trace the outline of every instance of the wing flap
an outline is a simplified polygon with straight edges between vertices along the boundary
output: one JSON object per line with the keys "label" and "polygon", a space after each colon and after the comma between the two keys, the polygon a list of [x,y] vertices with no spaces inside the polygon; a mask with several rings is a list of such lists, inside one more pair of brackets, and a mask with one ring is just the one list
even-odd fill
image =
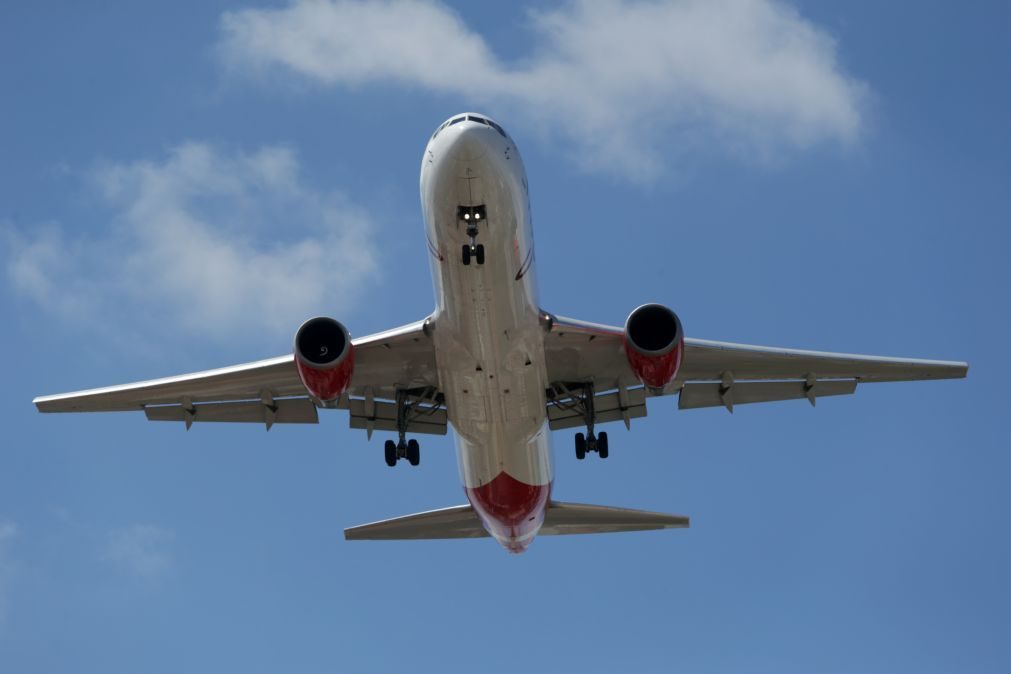
{"label": "wing flap", "polygon": [[318,414],[315,406],[308,398],[275,400],[270,406],[260,401],[197,404],[189,408],[179,405],[148,406],[144,408],[147,419],[153,421],[173,421],[191,424],[195,422],[249,422],[262,423],[269,426],[276,423],[287,424],[318,424]]}
{"label": "wing flap", "polygon": [[812,402],[820,397],[854,394],[858,381],[852,380],[819,380],[810,385],[805,381],[751,382],[735,383],[728,387],[719,382],[709,383],[688,383],[681,389],[678,405],[678,409],[692,409],[708,407],[726,407],[731,410],[734,405],[752,403],[807,399]]}

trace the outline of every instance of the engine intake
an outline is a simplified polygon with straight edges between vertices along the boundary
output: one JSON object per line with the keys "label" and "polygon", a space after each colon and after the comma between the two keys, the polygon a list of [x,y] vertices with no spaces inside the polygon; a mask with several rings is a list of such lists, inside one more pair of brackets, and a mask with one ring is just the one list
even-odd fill
{"label": "engine intake", "polygon": [[681,364],[683,353],[684,334],[679,318],[671,309],[659,304],[646,304],[637,308],[629,315],[625,325],[625,350],[631,368],[640,381],[649,388],[661,389],[675,377]]}
{"label": "engine intake", "polygon": [[322,401],[329,402],[337,399],[347,388],[350,383],[354,367],[354,347],[349,333],[343,325],[334,319],[325,317],[318,317],[307,320],[295,334],[294,343],[295,362],[301,380],[310,394]]}

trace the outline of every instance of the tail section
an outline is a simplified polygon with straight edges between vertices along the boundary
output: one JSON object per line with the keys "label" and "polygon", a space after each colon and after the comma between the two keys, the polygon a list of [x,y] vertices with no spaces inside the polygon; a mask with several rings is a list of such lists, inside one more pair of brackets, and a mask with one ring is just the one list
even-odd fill
{"label": "tail section", "polygon": [[[560,535],[627,532],[689,527],[689,517],[607,506],[553,502],[548,505],[543,525],[539,533],[543,535]],[[461,505],[384,520],[345,529],[344,533],[347,540],[419,540],[488,537],[488,533],[470,505]]]}

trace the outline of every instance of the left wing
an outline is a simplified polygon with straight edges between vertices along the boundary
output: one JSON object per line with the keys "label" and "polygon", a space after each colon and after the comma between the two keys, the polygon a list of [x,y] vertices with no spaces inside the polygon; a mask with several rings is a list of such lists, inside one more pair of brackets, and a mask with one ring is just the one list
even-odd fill
{"label": "left wing", "polygon": [[[723,405],[732,411],[735,404],[807,398],[812,404],[819,397],[854,393],[857,384],[893,381],[962,378],[968,373],[968,363],[960,362],[869,356],[756,346],[686,338],[682,366],[676,378],[659,395],[679,393],[679,408],[685,409]],[[624,332],[622,328],[554,316],[545,343],[548,374],[558,401],[548,410],[553,429],[581,425],[580,408],[569,414],[563,409],[573,401],[578,402],[580,385],[593,384],[595,413],[599,422],[645,416],[645,397],[658,394],[643,389],[630,368],[624,349]]]}
{"label": "left wing", "polygon": [[[128,384],[35,398],[34,403],[40,412],[145,411],[148,419],[183,421],[189,426],[196,421],[249,422],[265,423],[268,428],[275,423],[318,423],[316,407],[323,404],[310,398],[298,375],[293,355],[289,355],[218,369]],[[383,428],[385,405],[392,407],[398,391],[414,391],[434,404],[438,387],[434,349],[430,337],[425,334],[424,320],[354,340],[355,367],[349,390],[336,406],[351,409],[353,427],[356,410],[368,418],[361,427],[368,428],[369,418],[374,428]],[[415,432],[445,432],[445,409],[429,421],[437,426],[441,418],[441,430],[411,428]]]}

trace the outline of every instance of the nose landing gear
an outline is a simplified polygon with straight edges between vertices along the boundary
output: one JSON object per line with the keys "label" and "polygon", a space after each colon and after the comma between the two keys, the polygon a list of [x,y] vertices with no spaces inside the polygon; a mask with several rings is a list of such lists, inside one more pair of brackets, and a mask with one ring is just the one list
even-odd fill
{"label": "nose landing gear", "polygon": [[485,253],[483,244],[477,244],[476,239],[479,233],[478,225],[487,218],[485,205],[475,206],[458,206],[458,220],[466,224],[466,234],[469,238],[469,244],[464,244],[462,248],[462,261],[465,266],[469,266],[472,259],[479,265],[484,265]]}
{"label": "nose landing gear", "polygon": [[475,244],[472,236],[471,244],[464,244],[462,250],[462,260],[464,265],[470,265],[472,259],[474,259],[478,265],[484,265],[485,252],[483,244]]}

